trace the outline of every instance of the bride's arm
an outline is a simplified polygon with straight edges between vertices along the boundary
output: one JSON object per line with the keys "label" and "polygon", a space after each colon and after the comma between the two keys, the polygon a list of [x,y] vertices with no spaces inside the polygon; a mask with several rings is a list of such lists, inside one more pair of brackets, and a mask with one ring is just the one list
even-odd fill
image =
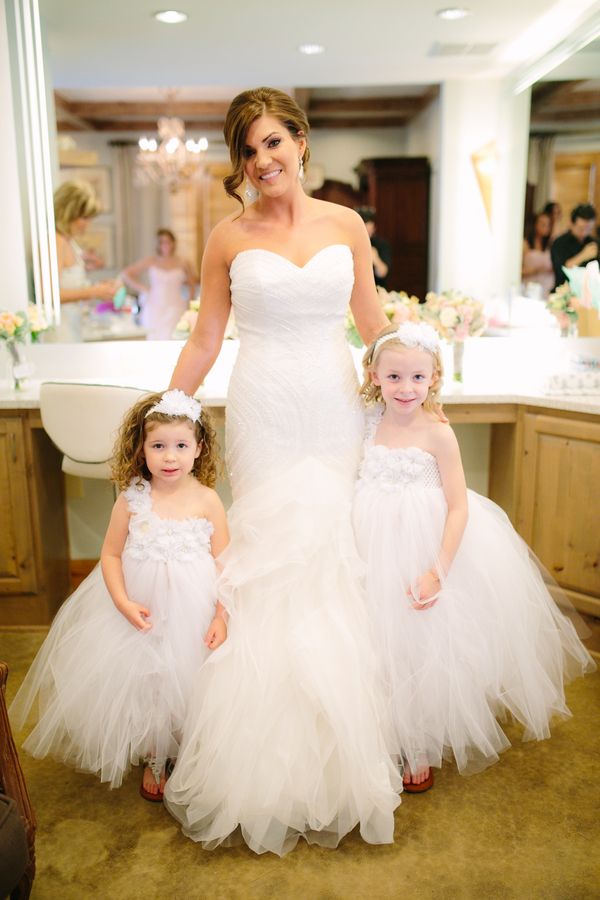
{"label": "bride's arm", "polygon": [[180,389],[192,396],[214,363],[220,351],[227,322],[229,317],[231,305],[229,269],[226,261],[224,241],[221,235],[221,230],[217,227],[211,234],[207,243],[202,262],[200,310],[196,324],[178,359],[169,387]]}
{"label": "bride's arm", "polygon": [[366,346],[370,344],[389,323],[378,297],[374,279],[372,254],[370,240],[363,221],[356,213],[352,212],[353,218],[351,222],[352,231],[355,281],[350,303],[357,329]]}

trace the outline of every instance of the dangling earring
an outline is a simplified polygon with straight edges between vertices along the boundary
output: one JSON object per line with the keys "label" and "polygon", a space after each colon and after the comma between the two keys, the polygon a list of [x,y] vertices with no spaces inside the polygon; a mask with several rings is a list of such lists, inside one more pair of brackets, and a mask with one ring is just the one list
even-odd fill
{"label": "dangling earring", "polygon": [[300,182],[304,182],[305,177],[303,160],[301,156],[299,159],[299,168],[298,177]]}
{"label": "dangling earring", "polygon": [[246,186],[244,192],[247,201],[251,204],[257,200],[259,195],[259,191],[253,186],[249,180],[246,180]]}

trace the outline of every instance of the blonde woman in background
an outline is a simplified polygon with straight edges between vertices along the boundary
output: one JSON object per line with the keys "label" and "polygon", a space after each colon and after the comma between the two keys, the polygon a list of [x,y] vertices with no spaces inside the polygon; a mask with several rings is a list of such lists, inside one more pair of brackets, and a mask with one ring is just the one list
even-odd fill
{"label": "blonde woman in background", "polygon": [[108,301],[112,300],[119,286],[119,282],[110,279],[92,284],[87,275],[84,251],[77,242],[77,238],[85,234],[90,220],[101,211],[91,186],[85,182],[75,181],[66,181],[54,193],[54,207],[58,269],[61,304],[70,304],[63,311],[62,321],[55,330],[54,337],[58,340],[81,340],[81,301],[101,300]]}

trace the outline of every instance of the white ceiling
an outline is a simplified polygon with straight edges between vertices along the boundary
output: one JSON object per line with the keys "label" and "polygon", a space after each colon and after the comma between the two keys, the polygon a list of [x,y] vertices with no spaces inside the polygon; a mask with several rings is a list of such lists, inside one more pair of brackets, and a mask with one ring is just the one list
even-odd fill
{"label": "white ceiling", "polygon": [[[245,3],[240,0],[174,0],[175,7],[189,13],[188,22],[175,26],[162,25],[152,18],[161,0],[79,0],[41,0],[40,7],[54,88],[67,90],[73,99],[77,88],[89,99],[89,90],[106,99],[132,99],[150,96],[132,89],[177,87],[179,100],[186,96],[227,100],[243,87],[265,84],[282,87],[431,84],[457,78],[499,77],[525,65],[557,44],[575,26],[600,11],[599,0],[465,0],[473,14],[460,21],[442,21],[434,13],[449,0],[293,0],[255,0]],[[319,56],[303,56],[296,49],[303,42],[323,43],[327,51]],[[431,56],[433,45],[463,45],[464,54]],[[468,47],[490,45],[490,52],[470,54]],[[600,54],[589,54],[596,63]]]}

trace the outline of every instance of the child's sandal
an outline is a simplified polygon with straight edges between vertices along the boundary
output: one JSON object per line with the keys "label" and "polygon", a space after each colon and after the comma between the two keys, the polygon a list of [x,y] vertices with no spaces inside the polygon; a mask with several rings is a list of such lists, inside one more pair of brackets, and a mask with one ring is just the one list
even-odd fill
{"label": "child's sandal", "polygon": [[142,779],[139,791],[142,798],[150,802],[162,802],[164,794],[162,790],[158,789],[156,793],[149,792],[144,786],[144,775],[147,768],[151,770],[156,782],[157,786],[159,786],[162,773],[163,773],[163,766],[158,767],[155,760],[145,760],[142,772]]}
{"label": "child's sandal", "polygon": [[403,784],[403,791],[407,793],[421,793],[426,791],[433,787],[434,779],[433,770],[430,768],[428,777],[422,782],[417,784],[411,782]]}

